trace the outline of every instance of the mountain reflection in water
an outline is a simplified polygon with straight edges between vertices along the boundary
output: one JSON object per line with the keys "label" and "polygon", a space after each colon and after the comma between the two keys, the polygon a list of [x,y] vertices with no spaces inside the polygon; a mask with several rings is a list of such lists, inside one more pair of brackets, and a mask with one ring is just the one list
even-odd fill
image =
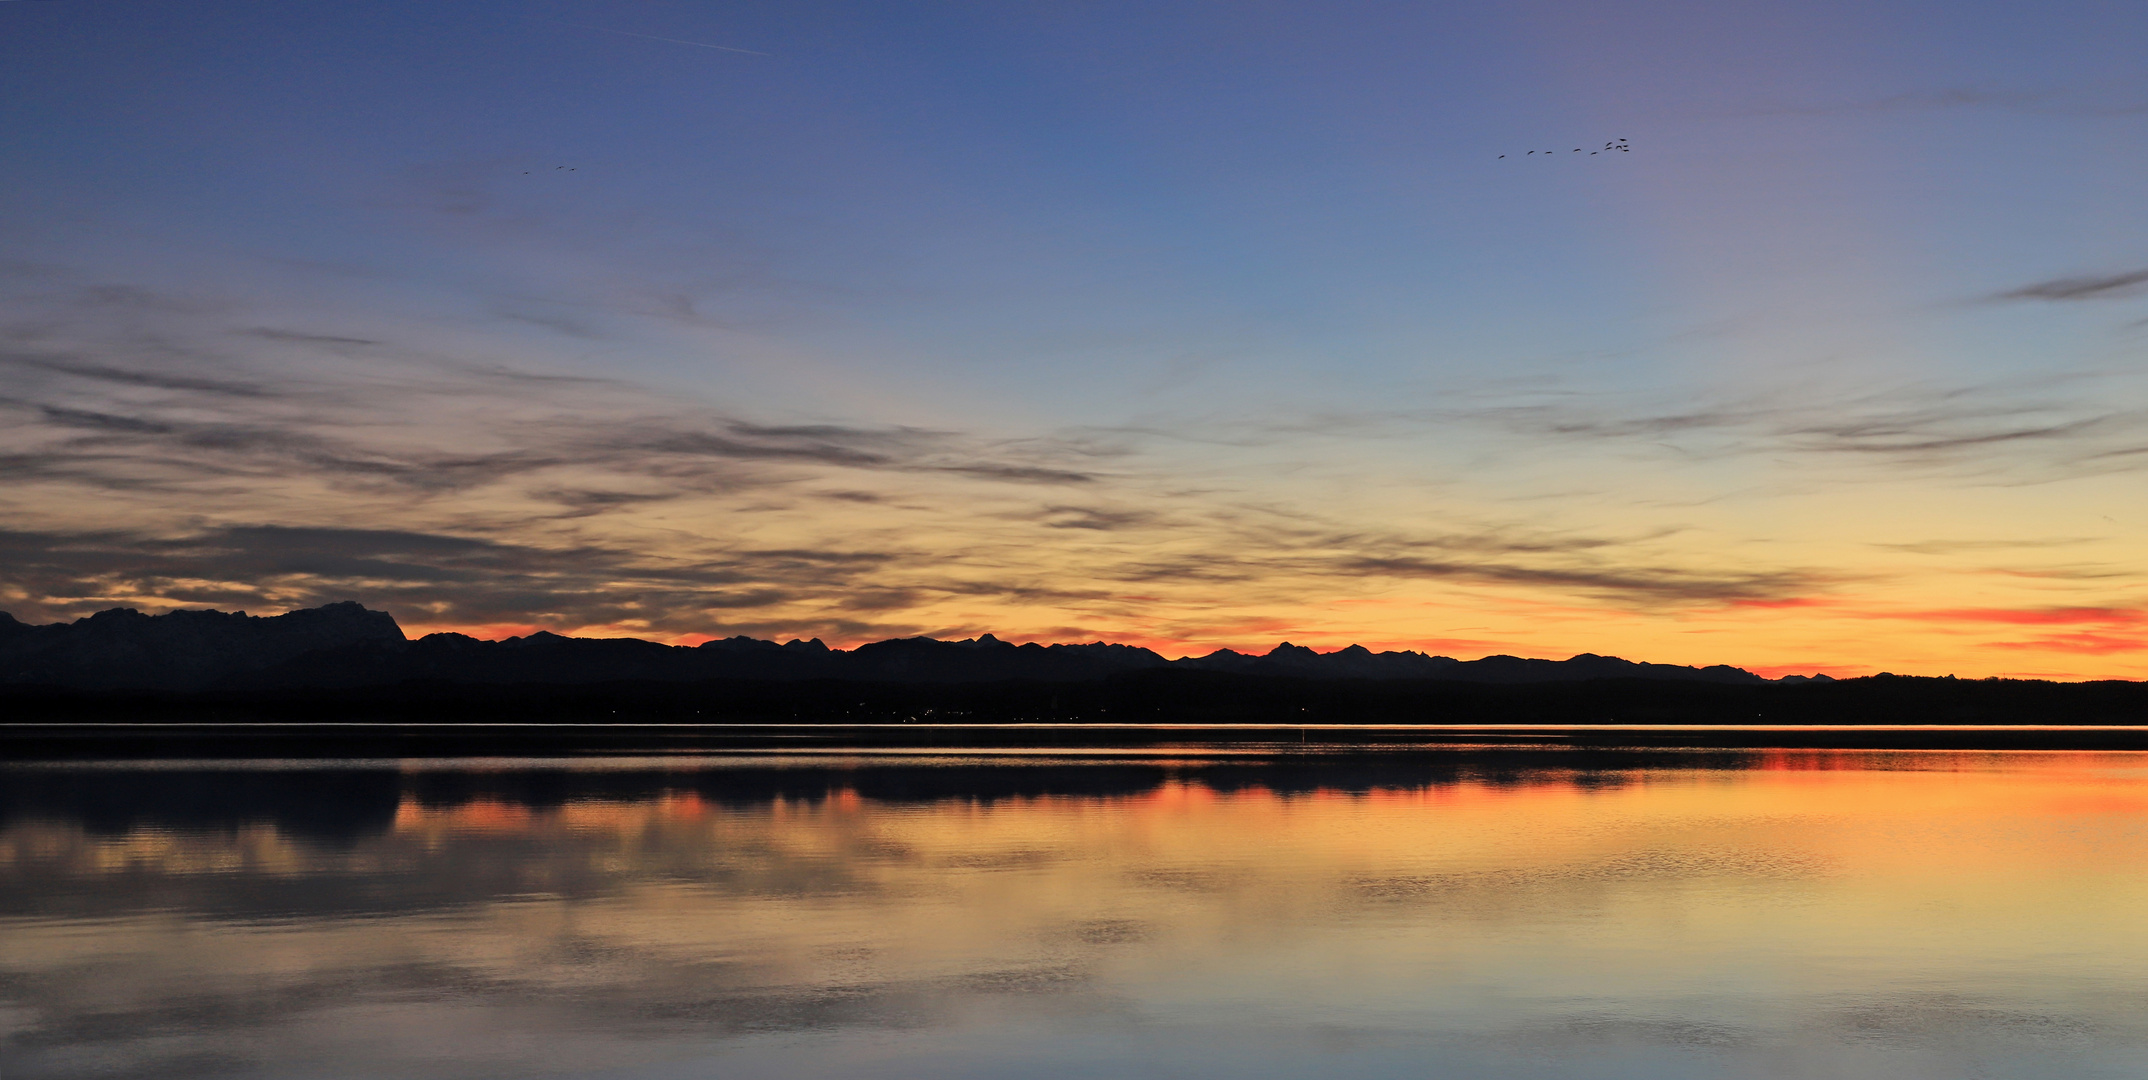
{"label": "mountain reflection in water", "polygon": [[2148,1037],[2148,761],[2123,754],[1759,752],[1637,755],[1445,751],[1404,755],[725,758],[543,762],[19,765],[0,773],[0,1076],[1270,1076],[2142,1076]]}

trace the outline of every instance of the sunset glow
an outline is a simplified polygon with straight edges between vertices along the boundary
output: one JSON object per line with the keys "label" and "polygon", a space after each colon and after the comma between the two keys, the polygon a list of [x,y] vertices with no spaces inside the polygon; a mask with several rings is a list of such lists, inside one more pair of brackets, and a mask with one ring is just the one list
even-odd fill
{"label": "sunset glow", "polygon": [[391,612],[409,633],[634,635],[683,645],[738,634],[849,645],[904,635],[1130,643],[1171,655],[1296,645],[1737,665],[1759,673],[2148,678],[2148,146],[2148,6],[1983,3],[1255,5],[718,6],[649,2],[258,4],[205,0],[184,4],[0,3],[0,610],[43,623],[117,606],[275,611],[346,599]]}

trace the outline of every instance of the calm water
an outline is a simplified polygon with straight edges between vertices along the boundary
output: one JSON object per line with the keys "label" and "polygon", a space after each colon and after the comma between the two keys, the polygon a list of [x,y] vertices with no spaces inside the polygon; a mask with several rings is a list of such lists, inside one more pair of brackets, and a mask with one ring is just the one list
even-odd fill
{"label": "calm water", "polygon": [[1414,755],[1271,758],[1258,754],[726,757],[623,760],[7,766],[0,783],[0,1076],[525,1077],[1265,1077],[2148,1077],[2148,757],[2076,753],[1485,754],[1452,749]]}

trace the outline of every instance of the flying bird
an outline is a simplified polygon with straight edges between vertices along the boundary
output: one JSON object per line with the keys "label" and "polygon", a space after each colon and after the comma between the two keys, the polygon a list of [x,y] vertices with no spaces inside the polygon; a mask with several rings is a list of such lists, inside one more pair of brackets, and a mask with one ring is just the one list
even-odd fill
{"label": "flying bird", "polygon": [[[1625,138],[1621,138],[1614,141],[1603,143],[1603,150],[1588,151],[1584,148],[1573,148],[1571,153],[1581,153],[1586,152],[1593,156],[1597,156],[1606,151],[1615,150],[1622,152],[1629,152],[1631,148]],[[1529,150],[1523,156],[1533,156],[1539,153],[1549,156],[1556,153],[1551,150]],[[1506,154],[1499,154],[1496,159],[1504,159],[1510,156]]]}

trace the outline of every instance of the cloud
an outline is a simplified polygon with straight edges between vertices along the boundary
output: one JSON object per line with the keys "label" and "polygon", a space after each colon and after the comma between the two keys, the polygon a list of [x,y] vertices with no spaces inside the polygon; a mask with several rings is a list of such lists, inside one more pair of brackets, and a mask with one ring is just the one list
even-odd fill
{"label": "cloud", "polygon": [[1867,617],[1971,627],[2024,627],[2069,628],[2065,632],[2047,633],[2025,639],[1981,642],[1981,648],[2098,656],[2148,650],[2148,609],[2124,606],[2049,606],[2029,608],[1968,608],[1865,612]]}
{"label": "cloud", "polygon": [[[1096,451],[1077,441],[997,438],[901,425],[765,422],[619,382],[418,358],[380,339],[282,329],[243,336],[338,347],[379,341],[378,358],[362,370],[255,364],[214,353],[215,327],[197,333],[167,319],[156,332],[57,333],[49,321],[7,327],[36,346],[0,355],[12,371],[0,437],[0,500],[34,508],[39,527],[17,515],[0,568],[0,599],[24,617],[51,620],[113,605],[288,607],[353,597],[397,610],[407,621],[472,625],[530,621],[561,628],[615,626],[652,632],[796,630],[886,636],[920,629],[905,613],[934,597],[1047,595],[999,553],[972,567],[943,550],[961,531],[984,507],[1038,486],[1097,485]],[[106,498],[125,494],[127,529],[82,527]],[[816,527],[805,509],[875,516],[870,529]],[[1004,553],[1014,540],[1002,530],[973,538],[973,547]],[[146,292],[109,296],[170,314]]]}
{"label": "cloud", "polygon": [[894,464],[895,458],[888,453],[846,445],[841,441],[816,437],[796,438],[749,439],[736,437],[745,428],[733,424],[731,432],[647,430],[639,424],[620,427],[607,442],[615,448],[656,454],[747,460],[792,460],[854,468],[882,468]]}
{"label": "cloud", "polygon": [[2074,439],[2113,424],[2119,417],[2111,415],[2048,421],[2036,419],[2034,410],[1904,412],[1782,429],[1779,434],[1803,444],[1803,448],[1828,453],[1928,457],[2010,443]]}
{"label": "cloud", "polygon": [[589,341],[603,340],[608,336],[584,321],[561,315],[540,314],[500,307],[494,310],[499,317],[551,330],[563,336],[578,340]]}
{"label": "cloud", "polygon": [[2066,625],[2089,624],[2112,626],[2141,624],[2148,621],[2148,612],[2130,607],[2082,606],[2019,609],[2001,608],[1967,608],[1918,611],[1887,614],[1883,617],[1942,622],[1961,622],[2030,625]]}
{"label": "cloud", "polygon": [[1565,442],[1620,443],[1698,460],[1832,458],[1886,470],[2037,481],[2148,468],[2148,407],[2143,407],[2140,380],[2127,374],[2058,373],[2036,380],[1947,385],[1910,384],[1850,391],[1777,388],[1715,403],[1667,409],[1634,395],[1587,397],[1573,395],[1329,421],[1333,433],[1467,426],[1503,431],[1544,448]]}
{"label": "cloud", "polygon": [[380,340],[318,333],[307,333],[263,327],[255,327],[239,331],[244,335],[277,342],[315,345],[364,347],[380,345]]}
{"label": "cloud", "polygon": [[2128,370],[2052,372],[2036,377],[1973,382],[1909,381],[1863,386],[1788,384],[1733,391],[1688,387],[1659,391],[1582,391],[1554,383],[1452,391],[1429,407],[1354,411],[1330,410],[1241,419],[1209,419],[1174,428],[1155,424],[1102,429],[1100,434],[1248,454],[1317,440],[1366,444],[1436,439],[1451,446],[1474,443],[1480,460],[1569,454],[1574,444],[1595,444],[1695,465],[1739,459],[1775,461],[1805,472],[1829,459],[1886,480],[1912,474],[1968,478],[1983,483],[2030,483],[2148,469],[2148,379]]}
{"label": "cloud", "polygon": [[[328,358],[236,356],[230,311],[212,304],[214,318],[143,323],[20,321],[0,440],[0,504],[18,509],[0,569],[0,606],[45,621],[112,606],[281,608],[356,598],[419,626],[537,626],[658,636],[743,633],[850,641],[977,625],[1007,634],[1032,626],[1099,626],[1160,641],[1231,628],[1283,626],[1275,613],[1314,610],[1354,597],[1488,591],[1624,610],[1784,605],[1827,593],[1857,574],[1737,555],[1672,518],[1624,528],[1582,525],[1550,503],[1506,512],[1518,495],[1451,508],[1436,493],[1404,495],[1411,510],[1270,484],[1320,438],[1419,437],[1428,425],[1520,436],[1545,447],[1595,441],[1856,449],[1870,455],[1965,459],[2003,445],[2082,445],[2124,425],[2055,414],[2019,397],[1873,398],[1834,411],[1771,399],[1626,411],[1576,396],[1299,422],[1007,433],[837,417],[777,417],[630,384],[424,354],[385,334],[318,333],[299,323],[238,336],[320,348]],[[354,347],[368,350],[361,368],[330,360]],[[1280,469],[1248,462],[1279,447]],[[1327,465],[1359,468],[1347,453]]]}
{"label": "cloud", "polygon": [[0,399],[9,404],[25,404],[37,410],[49,422],[58,426],[112,432],[149,435],[164,435],[173,433],[174,427],[169,424],[100,412]]}
{"label": "cloud", "polygon": [[1432,560],[1407,557],[1354,556],[1341,559],[1337,565],[1344,572],[1542,586],[1625,601],[1729,603],[1782,602],[1821,585],[1819,575],[1789,571],[1715,574],[1663,567],[1530,566],[1490,561]]}
{"label": "cloud", "polygon": [[653,493],[614,491],[553,489],[548,490],[539,489],[528,492],[531,498],[558,504],[562,509],[562,516],[580,517],[593,516],[637,504],[658,502],[679,498],[678,492],[659,492]]}
{"label": "cloud", "polygon": [[[760,424],[658,396],[615,381],[460,366],[383,362],[355,378],[232,377],[197,373],[167,354],[159,371],[118,366],[48,351],[0,357],[0,363],[47,378],[26,380],[0,402],[31,414],[32,422],[13,433],[11,451],[46,475],[67,475],[105,487],[184,486],[191,481],[304,474],[337,483],[429,493],[464,492],[520,477],[569,472],[655,480],[696,491],[776,484],[783,478],[746,474],[734,466],[791,466],[951,475],[1010,484],[1082,484],[1095,480],[1092,472],[1060,463],[1084,454],[1048,444],[1000,445],[965,434],[896,426]],[[662,499],[667,493],[614,484],[566,484],[557,476],[545,492],[621,490],[614,502]],[[566,501],[585,510],[596,501],[580,495]],[[129,389],[162,391],[160,397],[127,396]]]}
{"label": "cloud", "polygon": [[1798,406],[1757,404],[1664,414],[1604,415],[1598,407],[1563,405],[1487,409],[1478,416],[1523,433],[1589,440],[1674,441],[1684,436],[1713,435],[1735,438],[1768,448],[1825,453],[1927,453],[2019,439],[2075,428],[2080,424],[2006,425],[2010,416],[2027,410],[1948,409],[1919,403],[1904,407],[1858,408],[1856,403],[1836,403],[1831,409],[1808,411]]}
{"label": "cloud", "polygon": [[2133,296],[2148,290],[2148,268],[2111,274],[2055,278],[1995,294],[1991,299],[1998,301],[2021,300],[2063,301],[2109,299]]}
{"label": "cloud", "polygon": [[[307,606],[358,595],[410,622],[485,624],[521,618],[570,627],[633,623],[656,626],[709,624],[709,612],[764,607],[808,596],[853,611],[887,610],[888,591],[870,589],[868,578],[892,555],[862,551],[738,551],[681,563],[614,546],[545,547],[478,537],[400,530],[250,525],[169,536],[132,532],[0,532],[1,589],[32,602],[26,618],[55,617],[58,610],[129,603],[142,596],[162,597],[167,603],[273,607]],[[859,603],[848,602],[852,588],[869,595]]]}
{"label": "cloud", "polygon": [[954,465],[932,467],[939,471],[996,480],[1021,483],[1060,484],[1080,484],[1093,482],[1097,479],[1093,474],[1062,469],[992,464]]}
{"label": "cloud", "polygon": [[38,356],[0,353],[0,367],[9,367],[125,386],[241,397],[264,397],[268,392],[262,384],[194,375],[124,369],[87,362],[71,362]]}
{"label": "cloud", "polygon": [[119,310],[140,314],[171,315],[195,315],[221,313],[233,307],[228,301],[209,299],[121,283],[104,283],[81,287],[75,294],[78,302],[88,307]]}
{"label": "cloud", "polygon": [[1050,506],[1043,509],[1041,519],[1049,527],[1057,529],[1077,529],[1099,531],[1114,531],[1147,524],[1154,520],[1155,515],[1142,511],[1118,511],[1076,506]]}
{"label": "cloud", "polygon": [[2018,540],[1995,539],[1961,540],[1936,540],[1905,543],[1875,543],[1872,547],[1915,554],[1946,555],[1971,552],[2034,549],[2075,546],[2094,542],[2091,538],[2079,537]]}
{"label": "cloud", "polygon": [[730,460],[809,463],[850,469],[953,474],[995,481],[1030,484],[1080,484],[1096,479],[1090,472],[1014,461],[975,460],[992,452],[982,442],[960,434],[901,427],[874,428],[833,425],[768,426],[715,418],[690,426],[660,417],[642,417],[603,425],[583,423],[584,445],[637,454]]}
{"label": "cloud", "polygon": [[2051,635],[2020,641],[1983,643],[1984,648],[2022,651],[2053,652],[2081,655],[2100,656],[2143,651],[2148,651],[2148,634],[2127,635],[2095,632],[2080,632],[2071,634]]}
{"label": "cloud", "polygon": [[102,486],[183,488],[193,480],[304,474],[322,478],[385,484],[419,492],[448,492],[478,486],[554,464],[557,457],[521,449],[485,454],[417,446],[372,445],[258,415],[245,421],[178,419],[169,411],[146,409],[133,415],[0,398],[0,402],[34,408],[47,429],[74,436],[47,443],[43,458],[48,470],[64,465],[63,472]]}

